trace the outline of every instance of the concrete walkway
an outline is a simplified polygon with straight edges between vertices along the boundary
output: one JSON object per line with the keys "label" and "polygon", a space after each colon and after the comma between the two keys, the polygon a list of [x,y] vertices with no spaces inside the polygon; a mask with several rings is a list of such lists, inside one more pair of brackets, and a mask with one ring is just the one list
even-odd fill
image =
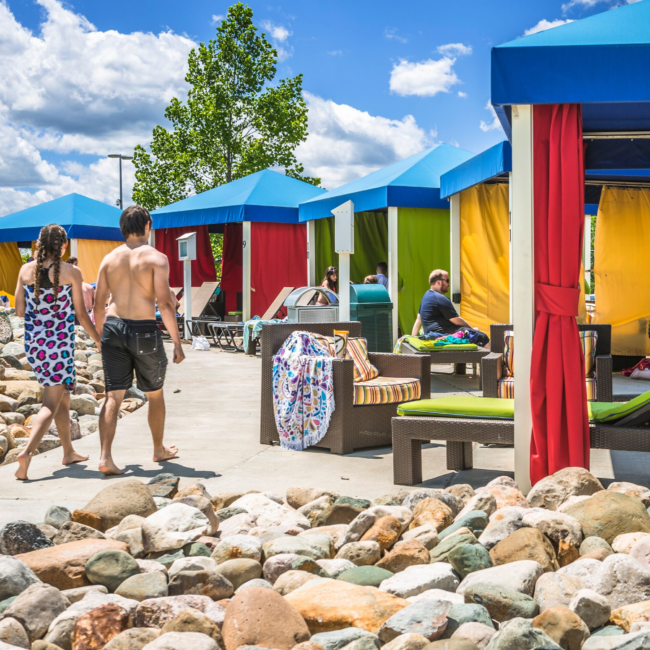
{"label": "concrete walkway", "polygon": [[[172,472],[182,477],[182,484],[201,480],[212,494],[226,490],[270,490],[282,495],[289,486],[299,485],[327,487],[349,495],[372,498],[393,491],[391,448],[376,448],[341,457],[316,448],[303,452],[293,452],[259,444],[260,359],[239,354],[216,351],[202,352],[187,349],[187,359],[179,366],[170,366],[166,388],[167,409],[167,441],[178,445],[181,453],[177,459],[161,464],[153,462],[146,406],[119,422],[115,445],[115,461],[127,469],[127,476],[146,481],[160,472]],[[71,467],[62,467],[60,448],[37,456],[32,461],[29,482],[21,483],[14,479],[15,465],[0,467],[0,526],[17,518],[39,523],[50,504],[60,504],[72,509],[81,507],[101,488],[122,477],[105,478],[96,469],[100,440],[96,433],[76,442],[77,451],[92,455],[88,463]],[[444,487],[453,482],[468,482],[477,486],[513,469],[513,449],[476,448],[474,470],[457,474],[446,470],[444,443],[432,443],[423,450],[425,486]],[[592,455],[592,469],[600,478],[632,481],[650,485],[650,458],[641,453],[594,451]],[[448,374],[452,367],[437,366],[432,383],[432,394],[479,394],[478,381],[470,375],[464,377]],[[625,383],[620,392],[643,392],[646,382]]]}

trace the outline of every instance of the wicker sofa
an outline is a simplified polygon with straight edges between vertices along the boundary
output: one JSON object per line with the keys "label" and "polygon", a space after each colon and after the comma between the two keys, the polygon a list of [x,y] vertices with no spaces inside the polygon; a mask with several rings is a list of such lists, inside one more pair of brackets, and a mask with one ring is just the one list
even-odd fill
{"label": "wicker sofa", "polygon": [[[316,446],[327,449],[337,454],[347,454],[357,449],[392,444],[391,420],[397,414],[397,403],[354,406],[354,373],[352,360],[334,359],[334,397],[336,406],[327,433]],[[361,337],[361,323],[357,322],[341,323],[284,323],[263,325],[261,335],[262,379],[260,440],[261,444],[273,444],[279,442],[273,408],[272,374],[273,370],[273,357],[291,333],[298,330],[307,331],[331,337],[334,329],[349,331],[351,337]],[[381,377],[406,377],[419,379],[421,383],[421,396],[430,397],[430,355],[415,355],[380,353],[370,352],[369,358],[379,371]]]}
{"label": "wicker sofa", "polygon": [[[581,331],[596,331],[598,335],[596,350],[595,374],[596,380],[597,401],[604,402],[613,402],[612,374],[613,370],[613,363],[611,353],[611,324],[579,324],[577,328]],[[491,352],[481,360],[481,369],[483,397],[499,397],[498,391],[499,383],[503,376],[504,336],[505,332],[513,329],[512,325],[504,324],[492,324],[490,329],[491,347]]]}

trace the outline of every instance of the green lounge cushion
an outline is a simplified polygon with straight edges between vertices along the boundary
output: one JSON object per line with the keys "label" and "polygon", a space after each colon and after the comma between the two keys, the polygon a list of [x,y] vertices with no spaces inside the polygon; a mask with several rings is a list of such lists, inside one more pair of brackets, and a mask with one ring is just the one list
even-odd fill
{"label": "green lounge cushion", "polygon": [[[399,405],[397,411],[399,416],[422,416],[509,420],[514,419],[514,399],[489,398],[466,396],[451,396],[448,397],[407,402]],[[620,403],[592,402],[588,403],[589,418],[591,423],[608,423],[615,422],[624,418],[650,403],[650,391],[646,392],[627,402]]]}
{"label": "green lounge cushion", "polygon": [[514,416],[514,399],[487,398],[467,396],[451,396],[442,398],[428,399],[403,403],[399,405],[397,411],[399,415],[447,417],[512,420]]}
{"label": "green lounge cushion", "polygon": [[648,391],[626,402],[617,403],[593,402],[588,403],[589,409],[590,421],[598,423],[603,422],[614,422],[622,419],[632,414],[646,405],[650,404],[650,391]]}
{"label": "green lounge cushion", "polygon": [[412,347],[419,351],[474,351],[478,350],[478,345],[469,343],[455,344],[447,344],[436,346],[434,346],[435,340],[426,340],[411,336],[406,339],[406,342]]}

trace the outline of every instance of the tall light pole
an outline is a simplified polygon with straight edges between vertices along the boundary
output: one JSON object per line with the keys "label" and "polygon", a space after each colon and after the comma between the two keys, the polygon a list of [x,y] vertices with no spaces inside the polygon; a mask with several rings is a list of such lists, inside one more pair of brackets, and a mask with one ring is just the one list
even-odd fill
{"label": "tall light pole", "polygon": [[116,203],[120,210],[124,209],[123,208],[123,202],[122,179],[122,160],[132,160],[134,157],[120,154],[109,154],[108,158],[119,158],[119,186],[120,188],[119,201]]}

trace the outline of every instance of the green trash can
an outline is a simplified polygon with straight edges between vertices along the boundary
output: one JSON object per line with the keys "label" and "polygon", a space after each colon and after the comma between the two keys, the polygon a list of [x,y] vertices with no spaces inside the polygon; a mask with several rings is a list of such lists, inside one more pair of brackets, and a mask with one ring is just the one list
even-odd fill
{"label": "green trash can", "polygon": [[350,286],[350,312],[351,320],[361,322],[362,328],[362,336],[368,340],[368,350],[372,352],[392,352],[393,344],[392,319],[393,305],[387,290],[383,285],[375,284],[356,284]]}

